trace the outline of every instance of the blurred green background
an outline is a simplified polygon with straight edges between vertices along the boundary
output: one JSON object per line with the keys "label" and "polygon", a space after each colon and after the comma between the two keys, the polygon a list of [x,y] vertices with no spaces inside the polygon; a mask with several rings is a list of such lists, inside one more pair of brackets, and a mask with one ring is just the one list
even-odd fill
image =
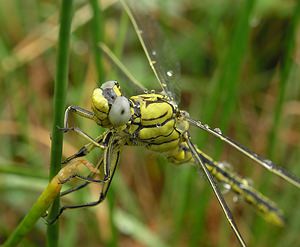
{"label": "blurred green background", "polygon": [[[151,10],[169,41],[181,65],[181,107],[190,112],[191,116],[212,126],[221,128],[224,133],[300,176],[300,73],[299,69],[300,41],[298,20],[300,11],[300,2],[277,0],[244,1],[232,0],[222,1],[170,0],[160,1],[156,0]],[[29,209],[47,183],[52,123],[53,88],[56,68],[56,55],[60,2],[42,0],[10,1],[0,0],[0,133],[1,137],[0,152],[0,243],[6,239]],[[88,209],[68,210],[60,219],[60,246],[165,246],[239,246],[206,180],[197,174],[194,168],[188,165],[178,167],[169,164],[163,156],[138,148],[126,147],[122,155],[121,163],[106,201],[99,206]],[[300,246],[300,194],[296,188],[266,171],[236,151],[200,130],[192,129],[192,137],[197,146],[216,159],[229,162],[239,174],[253,181],[254,186],[276,202],[284,210],[287,220],[286,228],[279,228],[268,223],[248,205],[230,193],[226,193],[225,197],[234,215],[241,232],[250,246]],[[88,1],[74,1],[73,30],[71,40],[69,78],[67,105],[77,105],[90,110],[91,91],[99,84],[94,60],[95,50],[92,45],[93,31],[91,24],[92,11]],[[112,0],[103,0],[101,4],[104,29],[104,42],[115,51],[132,73],[150,89],[158,87],[131,24],[119,3]],[[20,246],[45,246],[46,225],[41,219],[33,230],[24,240]],[[96,186],[92,186],[61,201],[66,204],[85,202],[95,199],[98,191]],[[64,157],[73,153],[86,143],[82,138],[73,134],[66,134],[64,138]],[[74,118],[75,124],[94,136],[100,133],[100,127],[88,120]],[[103,61],[105,80],[119,79],[121,86],[126,84],[107,61]],[[97,150],[87,157],[94,162],[97,158]]]}

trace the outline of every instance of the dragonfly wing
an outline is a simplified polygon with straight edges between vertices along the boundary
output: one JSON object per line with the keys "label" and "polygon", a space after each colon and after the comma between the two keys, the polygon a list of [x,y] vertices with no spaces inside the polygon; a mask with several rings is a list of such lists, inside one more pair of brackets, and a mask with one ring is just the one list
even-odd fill
{"label": "dragonfly wing", "polygon": [[204,124],[199,121],[192,119],[187,116],[186,115],[186,120],[193,125],[217,137],[223,141],[227,143],[245,155],[259,164],[271,172],[281,177],[288,182],[299,188],[300,188],[300,178],[291,173],[283,168],[277,165],[270,160],[268,160],[260,156],[259,155],[240,144],[228,137],[223,134],[222,134],[221,130],[217,128],[213,129],[211,128],[206,124]]}
{"label": "dragonfly wing", "polygon": [[200,172],[203,171],[209,182],[214,193],[217,198],[220,205],[227,219],[241,246],[246,246],[246,245],[242,237],[234,220],[230,210],[222,194],[213,178],[205,164],[205,162],[199,154],[196,147],[190,140],[190,136],[187,136],[186,140],[193,157],[196,164]]}
{"label": "dragonfly wing", "polygon": [[[142,93],[146,91],[147,89],[134,77],[126,67],[119,59],[104,43],[100,43],[99,45],[106,57],[109,61],[111,63],[117,67],[119,74],[121,74],[121,77],[128,83],[131,90],[135,91],[135,93]],[[122,85],[122,89],[123,88],[125,87],[127,83],[124,86]]]}
{"label": "dragonfly wing", "polygon": [[148,13],[146,13],[145,9],[149,10],[144,6],[139,8],[139,1],[135,1],[134,3],[130,3],[130,1],[120,0],[129,17],[133,25],[147,58],[150,65],[156,77],[159,82],[164,94],[168,96],[170,100],[174,103],[179,103],[179,90],[178,81],[180,73],[180,67],[175,55],[171,50],[171,47],[168,43],[158,25]]}

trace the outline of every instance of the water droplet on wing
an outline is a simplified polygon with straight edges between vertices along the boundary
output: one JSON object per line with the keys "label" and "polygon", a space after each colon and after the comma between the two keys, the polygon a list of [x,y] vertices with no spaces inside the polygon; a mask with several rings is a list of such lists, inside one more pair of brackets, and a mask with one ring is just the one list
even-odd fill
{"label": "water droplet on wing", "polygon": [[167,72],[167,76],[172,77],[173,76],[173,72],[174,71],[170,70],[168,71]]}
{"label": "water droplet on wing", "polygon": [[204,124],[204,126],[207,130],[208,129],[210,128],[208,124]]}
{"label": "water droplet on wing", "polygon": [[214,128],[214,131],[221,135],[222,133],[223,132],[219,129],[221,128]]}

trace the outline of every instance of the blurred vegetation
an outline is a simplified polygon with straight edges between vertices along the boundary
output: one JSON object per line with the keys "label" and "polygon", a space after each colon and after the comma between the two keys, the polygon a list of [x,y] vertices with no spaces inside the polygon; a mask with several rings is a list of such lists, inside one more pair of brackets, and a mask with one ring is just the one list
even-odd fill
{"label": "blurred vegetation", "polygon": [[[171,43],[173,50],[181,64],[181,107],[189,111],[192,116],[214,127],[220,127],[228,135],[261,154],[266,154],[271,159],[300,176],[300,76],[299,63],[300,46],[298,18],[300,2],[294,1],[272,0],[249,1],[186,0],[178,1],[156,1],[151,10]],[[4,241],[24,216],[43,189],[47,186],[50,158],[50,135],[53,122],[53,91],[56,69],[57,41],[60,1],[14,0],[10,1],[0,0],[0,133],[1,137],[0,160],[1,195],[0,200],[0,244]],[[125,147],[120,165],[107,200],[99,206],[88,209],[68,210],[60,219],[60,246],[176,246],[239,246],[224,218],[223,214],[205,179],[197,174],[192,166],[184,165],[177,167],[169,164],[163,157],[140,148]],[[255,186],[277,203],[286,212],[287,226],[281,229],[267,223],[252,208],[242,201],[235,202],[233,193],[227,193],[225,197],[249,246],[300,246],[300,195],[297,189],[264,170],[231,148],[197,129],[192,129],[193,141],[203,150],[218,160],[226,160],[242,175],[252,180]],[[89,109],[92,89],[100,84],[99,77],[108,80],[119,78],[113,66],[104,61],[104,76],[97,73],[100,62],[93,58],[100,52],[93,44],[102,37],[93,35],[94,28],[100,27],[91,22],[92,13],[90,1],[75,1],[70,53],[69,80],[67,95],[67,105],[77,105]],[[130,22],[118,2],[111,0],[103,0],[101,4],[103,11],[100,17],[105,43],[115,51],[132,73],[150,89],[158,87]],[[20,246],[44,246],[46,242],[46,226],[41,219]],[[92,186],[61,201],[66,204],[91,201],[97,197],[97,186]],[[81,137],[73,134],[65,134],[63,156],[71,155],[85,143]],[[94,137],[102,130],[92,121],[74,118],[74,122]],[[88,157],[93,163],[97,158],[97,151]],[[120,78],[120,84],[125,86],[126,82]]]}

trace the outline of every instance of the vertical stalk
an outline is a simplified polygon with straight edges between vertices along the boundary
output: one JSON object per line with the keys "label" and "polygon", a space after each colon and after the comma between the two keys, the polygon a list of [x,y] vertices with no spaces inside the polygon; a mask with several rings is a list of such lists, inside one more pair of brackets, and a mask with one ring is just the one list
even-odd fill
{"label": "vertical stalk", "polygon": [[93,13],[93,17],[91,21],[92,36],[93,46],[93,50],[97,74],[98,80],[97,84],[100,85],[105,81],[104,72],[102,62],[102,52],[99,46],[99,43],[103,41],[103,20],[101,8],[100,4],[98,0],[90,0],[90,4],[92,8]]}
{"label": "vertical stalk", "polygon": [[[62,3],[60,15],[60,28],[58,42],[58,48],[56,66],[56,76],[54,88],[54,118],[52,132],[51,159],[50,167],[49,180],[51,180],[58,172],[61,168],[62,149],[63,139],[63,134],[57,127],[62,127],[63,125],[67,86],[68,74],[68,64],[69,46],[70,34],[72,15],[72,10],[73,0],[62,0]],[[47,246],[52,247],[58,246],[58,237],[59,227],[58,223],[48,226],[47,233]],[[50,219],[54,217],[58,214],[59,208],[59,198],[57,197],[54,201],[49,216]]]}

